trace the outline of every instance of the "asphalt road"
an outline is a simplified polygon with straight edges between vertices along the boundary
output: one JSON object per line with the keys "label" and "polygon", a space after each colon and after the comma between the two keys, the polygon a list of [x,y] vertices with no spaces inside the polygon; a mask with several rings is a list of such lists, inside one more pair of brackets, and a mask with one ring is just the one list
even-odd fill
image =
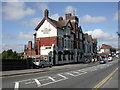
{"label": "asphalt road", "polygon": [[[118,60],[115,60],[111,62],[107,62],[106,64],[101,64],[97,63],[93,64],[92,63],[87,65],[88,64],[84,64],[84,68],[82,63],[82,65],[77,65],[77,67],[66,68],[64,69],[55,70],[51,70],[47,72],[34,73],[25,75],[19,75],[11,77],[3,77],[2,80],[2,88],[13,88],[15,90],[19,90],[21,88],[107,88],[105,87],[112,88],[118,88],[118,82],[117,75],[119,74],[116,74],[118,70]],[[117,85],[113,87],[109,87],[107,86],[108,80],[110,84],[109,78],[113,77],[114,73],[116,75],[114,76],[116,79],[114,82],[114,84]]]}

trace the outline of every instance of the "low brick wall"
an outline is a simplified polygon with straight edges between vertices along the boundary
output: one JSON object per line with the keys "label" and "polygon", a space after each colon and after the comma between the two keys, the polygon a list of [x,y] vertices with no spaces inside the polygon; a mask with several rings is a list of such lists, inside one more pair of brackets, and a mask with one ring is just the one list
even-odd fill
{"label": "low brick wall", "polygon": [[2,71],[13,70],[17,70],[28,69],[33,68],[33,66],[32,59],[19,59],[21,60],[13,59],[15,60],[11,59],[13,60],[7,59],[2,59]]}

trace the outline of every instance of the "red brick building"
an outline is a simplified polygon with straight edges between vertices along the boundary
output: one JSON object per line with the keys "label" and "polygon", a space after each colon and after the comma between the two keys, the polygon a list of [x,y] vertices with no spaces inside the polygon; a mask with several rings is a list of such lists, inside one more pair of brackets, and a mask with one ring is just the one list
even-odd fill
{"label": "red brick building", "polygon": [[[49,17],[49,11],[47,10],[45,10],[44,14],[44,18],[42,20],[37,26],[35,29],[36,31],[36,33],[34,33],[34,43],[33,45],[31,41],[28,42],[28,45],[25,46],[25,57],[28,58],[26,57],[38,58],[42,58],[48,60],[54,64],[61,64],[66,63],[79,62],[84,56],[84,39],[83,32],[81,26],[78,26],[79,20],[76,16],[72,16],[71,13],[65,15],[65,19],[62,18],[64,17],[59,17],[57,21],[50,18]],[[92,45],[92,40],[92,39],[91,37],[88,41],[91,43],[87,46]],[[92,46],[91,47],[91,51],[93,51],[92,48]]]}

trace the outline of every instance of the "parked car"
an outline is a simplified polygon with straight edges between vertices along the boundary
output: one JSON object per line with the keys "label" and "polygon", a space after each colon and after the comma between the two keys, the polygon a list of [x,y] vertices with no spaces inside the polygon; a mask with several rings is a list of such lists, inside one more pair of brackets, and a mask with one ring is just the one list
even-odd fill
{"label": "parked car", "polygon": [[91,60],[87,58],[85,59],[84,60],[85,65],[86,64],[91,62]]}
{"label": "parked car", "polygon": [[113,58],[112,57],[108,57],[108,61],[113,61]]}
{"label": "parked car", "polygon": [[103,59],[100,59],[99,62],[101,64],[105,64],[107,62]]}
{"label": "parked car", "polygon": [[48,67],[52,67],[52,64],[49,62],[45,60],[41,59],[35,59],[33,62],[33,63],[35,66],[36,67],[42,67],[40,68]]}

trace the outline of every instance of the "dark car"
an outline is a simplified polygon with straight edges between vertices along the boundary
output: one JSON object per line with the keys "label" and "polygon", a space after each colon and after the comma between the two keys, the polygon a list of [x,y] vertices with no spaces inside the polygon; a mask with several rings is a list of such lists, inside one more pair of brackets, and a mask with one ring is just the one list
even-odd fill
{"label": "dark car", "polygon": [[42,67],[40,68],[48,67],[52,67],[52,64],[49,62],[45,60],[41,59],[35,59],[34,62],[33,62],[36,67]]}
{"label": "dark car", "polygon": [[85,58],[84,61],[85,64],[87,64],[91,62],[91,60],[87,58]]}
{"label": "dark car", "polygon": [[105,64],[107,62],[103,59],[100,59],[99,62],[101,64]]}

